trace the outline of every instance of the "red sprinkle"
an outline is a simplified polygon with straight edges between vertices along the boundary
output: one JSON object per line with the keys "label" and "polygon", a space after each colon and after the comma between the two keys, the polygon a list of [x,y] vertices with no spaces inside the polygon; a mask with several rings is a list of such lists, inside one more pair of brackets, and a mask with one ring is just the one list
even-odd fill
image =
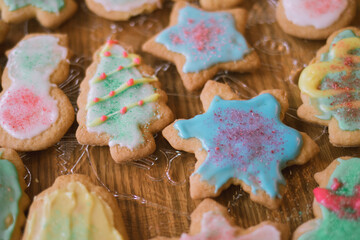
{"label": "red sprinkle", "polygon": [[111,40],[111,39],[107,41],[107,44],[112,45],[112,44],[116,44],[119,42],[116,40]]}
{"label": "red sprinkle", "polygon": [[110,91],[109,93],[109,97],[110,95],[111,97],[115,95],[115,91]]}
{"label": "red sprinkle", "polygon": [[121,114],[125,114],[127,111],[127,107],[123,107],[120,111]]}
{"label": "red sprinkle", "polygon": [[134,58],[133,61],[135,64],[140,64],[141,63],[141,59],[139,58]]}
{"label": "red sprinkle", "polygon": [[100,99],[96,97],[93,99],[94,104],[95,103],[99,102]]}
{"label": "red sprinkle", "polygon": [[344,62],[345,65],[349,67],[352,67],[354,65],[353,62],[352,58],[350,57],[345,57]]}
{"label": "red sprinkle", "polygon": [[116,69],[119,71],[123,69],[125,67],[121,66],[120,66]]}
{"label": "red sprinkle", "polygon": [[104,56],[108,57],[112,55],[111,52],[107,51],[105,53],[104,51]]}
{"label": "red sprinkle", "polygon": [[101,121],[105,122],[108,118],[106,115],[102,115],[100,119],[101,119]]}
{"label": "red sprinkle", "polygon": [[123,57],[127,58],[128,57],[128,53],[124,51],[123,53]]}
{"label": "red sprinkle", "polygon": [[99,78],[101,80],[105,80],[107,77],[108,76],[104,73],[102,73]]}
{"label": "red sprinkle", "polygon": [[138,103],[139,106],[141,106],[145,103],[144,102],[143,100],[139,100]]}
{"label": "red sprinkle", "polygon": [[134,85],[134,79],[132,78],[127,81],[127,85],[130,86]]}

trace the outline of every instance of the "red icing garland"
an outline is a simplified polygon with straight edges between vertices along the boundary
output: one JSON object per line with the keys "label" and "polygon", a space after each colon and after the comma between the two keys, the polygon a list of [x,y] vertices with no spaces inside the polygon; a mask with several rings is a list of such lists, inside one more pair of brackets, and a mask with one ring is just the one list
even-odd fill
{"label": "red icing garland", "polygon": [[[336,194],[336,190],[332,190],[321,188],[316,188],[313,190],[316,201],[331,211],[335,212],[337,216],[341,218],[352,219],[356,219],[360,218],[360,184],[354,187],[354,196],[345,196]],[[336,185],[335,189],[338,189],[342,184],[335,178],[332,186]]]}

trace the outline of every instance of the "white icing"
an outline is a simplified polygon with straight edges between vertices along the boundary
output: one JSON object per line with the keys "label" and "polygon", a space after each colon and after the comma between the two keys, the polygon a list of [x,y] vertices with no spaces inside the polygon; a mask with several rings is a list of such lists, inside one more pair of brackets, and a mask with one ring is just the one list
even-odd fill
{"label": "white icing", "polygon": [[281,240],[281,235],[279,231],[275,227],[271,225],[264,225],[245,235],[236,236],[238,231],[237,229],[229,224],[225,217],[218,213],[213,211],[208,212],[204,213],[201,222],[201,232],[196,235],[192,236],[186,234],[182,234],[180,240],[208,240],[215,239],[238,240],[258,240],[262,239]]}
{"label": "white icing", "polygon": [[109,11],[114,11],[127,12],[139,8],[143,5],[147,3],[152,4],[157,4],[160,9],[161,5],[161,1],[159,0],[93,0],[96,2],[100,4],[104,7],[106,11],[111,12]]}
{"label": "white icing", "polygon": [[34,37],[21,41],[15,49],[10,52],[7,65],[8,75],[12,83],[10,87],[0,99],[0,124],[2,128],[15,138],[22,139],[28,139],[38,135],[50,127],[58,119],[58,112],[57,101],[50,96],[49,92],[52,85],[49,80],[52,73],[54,72],[61,60],[65,59],[67,55],[67,49],[57,44],[59,40],[57,37],[43,35]]}
{"label": "white icing", "polygon": [[288,20],[299,26],[313,26],[318,29],[326,28],[330,26],[335,23],[346,8],[348,4],[348,0],[283,0],[283,5],[285,10],[285,14]]}

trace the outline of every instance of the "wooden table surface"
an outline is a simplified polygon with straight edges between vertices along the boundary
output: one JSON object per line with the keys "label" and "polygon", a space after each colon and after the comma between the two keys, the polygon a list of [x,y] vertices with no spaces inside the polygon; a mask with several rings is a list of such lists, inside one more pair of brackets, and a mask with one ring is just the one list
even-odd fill
{"label": "wooden table surface", "polygon": [[[158,235],[169,236],[178,236],[183,232],[187,232],[190,222],[190,214],[200,201],[190,199],[188,178],[194,169],[195,159],[192,154],[175,151],[159,133],[156,138],[157,146],[156,152],[148,158],[124,165],[116,165],[112,160],[107,147],[80,146],[77,142],[74,134],[78,123],[74,123],[70,130],[59,143],[45,151],[22,153],[22,158],[29,171],[26,179],[28,186],[27,192],[31,198],[50,186],[58,175],[77,173],[87,174],[95,181],[109,189],[116,197],[122,211],[128,233],[131,239],[147,239]],[[313,58],[318,48],[324,45],[325,41],[310,41],[297,39],[284,34],[275,22],[275,13],[276,0],[251,0],[243,6],[249,10],[246,38],[259,54],[262,62],[261,69],[249,74],[219,73],[215,79],[227,83],[241,96],[245,98],[253,97],[262,90],[276,88],[284,89],[288,92],[290,107],[285,120],[286,124],[301,131],[307,132],[321,148],[320,154],[305,165],[289,167],[283,171],[289,189],[283,198],[283,203],[278,210],[271,211],[260,205],[250,201],[248,194],[244,193],[239,186],[232,186],[221,194],[216,200],[227,207],[240,226],[247,228],[267,219],[287,224],[293,232],[297,226],[313,217],[312,210],[313,195],[312,190],[317,186],[313,178],[314,173],[322,170],[334,159],[341,156],[360,156],[359,148],[337,148],[330,145],[326,128],[304,122],[296,117],[296,108],[301,104],[297,82],[297,77],[302,68]],[[166,27],[172,3],[167,1],[162,9],[146,16],[138,16],[126,22],[113,22],[99,18],[88,10],[83,0],[78,0],[79,9],[75,16],[59,28],[50,32],[67,33],[70,40],[70,49],[74,52],[69,79],[61,86],[74,105],[79,92],[78,87],[84,76],[85,70],[90,63],[93,52],[112,36],[121,42],[132,47],[135,52],[143,54],[140,49],[145,40]],[[174,112],[177,118],[190,118],[202,112],[198,92],[192,93],[185,90],[174,65],[155,58],[144,53],[144,61],[156,69],[159,78],[169,96],[169,106]],[[2,52],[12,47],[27,33],[46,32],[50,31],[41,27],[34,19],[23,24],[13,25],[5,43],[0,46]],[[0,62],[3,67],[6,63],[6,56],[1,56]],[[359,9],[354,25],[360,21],[360,13]]]}

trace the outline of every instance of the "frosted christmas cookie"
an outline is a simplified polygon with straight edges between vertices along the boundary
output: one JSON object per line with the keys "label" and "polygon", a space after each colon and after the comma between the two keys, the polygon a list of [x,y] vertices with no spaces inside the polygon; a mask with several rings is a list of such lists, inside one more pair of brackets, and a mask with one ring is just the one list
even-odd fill
{"label": "frosted christmas cookie", "polygon": [[[211,240],[215,239],[234,240],[259,240],[263,239],[280,240],[285,240],[289,238],[289,229],[284,225],[268,221],[263,222],[260,224],[250,228],[244,229],[235,225],[233,220],[229,214],[226,208],[215,201],[210,199],[204,199],[191,214],[191,222],[189,234],[183,233],[180,238],[171,238],[174,240]],[[152,240],[168,240],[168,238],[162,237],[157,237]]]}
{"label": "frosted christmas cookie", "polygon": [[29,200],[24,191],[26,187],[24,179],[26,171],[24,166],[19,156],[14,150],[8,149],[0,148],[0,200],[1,204],[0,211],[0,240],[16,240],[21,239],[21,229],[25,222],[25,217],[24,212],[27,208],[29,204]]}
{"label": "frosted christmas cookie", "polygon": [[74,110],[68,98],[57,86],[67,79],[69,71],[69,59],[71,54],[67,48],[68,43],[66,35],[56,34],[29,34],[12,49],[7,52],[8,60],[7,64],[2,76],[2,84],[3,90],[0,94],[0,145],[6,147],[21,151],[35,151],[45,149],[58,142],[67,131],[74,121]]}
{"label": "frosted christmas cookie", "polygon": [[105,188],[94,185],[88,177],[84,175],[75,174],[58,177],[52,186],[35,197],[33,202],[30,207],[29,213],[26,224],[23,240],[61,240],[65,239],[78,240],[98,240],[102,239],[111,240],[128,240],[120,210],[115,199]]}
{"label": "frosted christmas cookie", "polygon": [[36,18],[42,26],[49,28],[56,28],[68,19],[75,13],[77,9],[77,5],[74,0],[0,0],[1,17],[5,22],[12,23],[19,23],[27,20],[32,18]]}
{"label": "frosted christmas cookie", "polygon": [[340,239],[353,240],[359,239],[360,233],[360,158],[342,157],[335,160],[323,171],[315,174],[315,179],[319,186],[313,190],[314,196],[313,211],[316,218],[303,224],[295,230],[293,240],[336,240]]}
{"label": "frosted christmas cookie", "polygon": [[356,0],[279,0],[277,7],[276,14],[277,21],[284,32],[285,32],[296,37],[308,39],[325,39],[333,32],[349,25],[356,15]]}
{"label": "frosted christmas cookie", "polygon": [[201,89],[207,80],[212,78],[219,70],[225,70],[241,72],[246,72],[251,71],[259,67],[260,61],[257,54],[248,44],[243,35],[245,31],[245,27],[247,16],[247,11],[243,9],[234,9],[225,11],[211,12],[207,12],[185,2],[176,2],[171,14],[169,27],[164,30],[146,42],[143,46],[143,50],[163,59],[174,62],[183,81],[185,88],[190,91]]}
{"label": "frosted christmas cookie", "polygon": [[301,97],[303,104],[299,107],[297,112],[299,117],[307,121],[323,125],[329,127],[329,134],[330,142],[336,146],[360,146],[360,100],[359,96],[360,86],[359,80],[360,76],[360,70],[359,66],[360,60],[360,30],[356,28],[346,28],[336,32],[329,37],[327,44],[318,51],[316,56],[302,72],[299,81],[299,87],[301,91]]}
{"label": "frosted christmas cookie", "polygon": [[150,13],[159,8],[161,8],[163,0],[86,0],[86,3],[89,9],[97,15],[110,20],[116,21],[127,20],[131,17],[144,13]]}
{"label": "frosted christmas cookie", "polygon": [[160,89],[160,83],[157,78],[153,75],[153,70],[147,66],[141,63],[141,59],[138,55],[128,52],[114,40],[110,40],[95,53],[93,58],[94,62],[87,70],[86,76],[81,85],[81,91],[78,101],[79,111],[77,117],[79,125],[76,135],[78,141],[82,144],[86,144],[102,146],[110,146],[111,155],[116,162],[128,161],[147,156],[154,152],[156,148],[153,133],[160,131],[173,120],[173,114],[166,104],[167,100],[167,96],[165,92]]}
{"label": "frosted christmas cookie", "polygon": [[190,194],[193,199],[199,199],[218,196],[232,184],[241,185],[244,190],[249,193],[252,200],[272,209],[279,207],[282,196],[286,189],[286,182],[280,171],[288,166],[298,164],[304,164],[318,153],[319,148],[306,133],[302,133],[283,124],[282,120],[288,107],[286,93],[282,90],[272,90],[264,91],[251,100],[240,100],[236,94],[227,85],[208,80],[203,90],[200,97],[206,112],[188,120],[178,120],[163,130],[163,135],[175,149],[194,153],[197,160],[194,173],[190,178]]}

